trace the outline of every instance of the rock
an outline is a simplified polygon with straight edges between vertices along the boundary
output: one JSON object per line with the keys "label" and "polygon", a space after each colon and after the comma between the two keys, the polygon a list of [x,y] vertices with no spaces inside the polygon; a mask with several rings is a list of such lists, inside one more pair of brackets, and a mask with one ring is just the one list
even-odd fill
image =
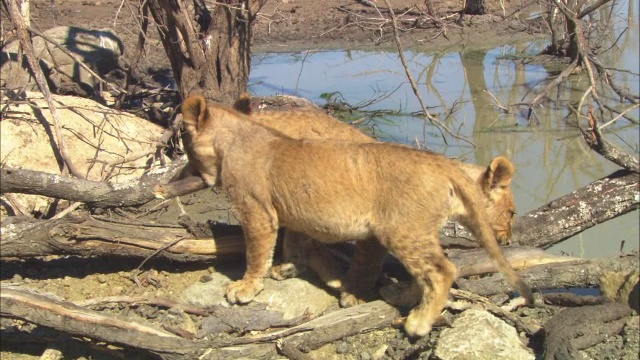
{"label": "rock", "polygon": [[[43,33],[70,51],[96,73],[102,77],[112,71],[120,68],[119,59],[123,52],[123,43],[113,30],[107,29],[97,30],[71,26],[57,26]],[[60,94],[71,94],[85,96],[93,94],[95,86],[100,82],[60,49],[38,36],[33,36],[33,43],[36,55],[52,92]],[[0,55],[1,87],[9,89],[17,89],[27,86],[27,90],[32,91],[37,90],[35,80],[27,69],[26,56],[23,60],[22,66],[18,60],[19,41],[14,41],[5,47]]]}
{"label": "rock", "polygon": [[[138,179],[155,164],[159,164],[153,156],[155,152],[155,144],[162,135],[162,128],[134,115],[105,107],[92,100],[70,96],[53,95],[53,100],[58,106],[59,124],[67,147],[67,151],[75,167],[89,180],[119,183]],[[58,151],[53,151],[52,142],[55,131],[52,117],[42,93],[27,92],[22,102],[7,101],[8,105],[0,126],[1,137],[0,150],[4,166],[60,174]],[[13,194],[10,203],[27,213],[44,213],[53,199],[39,196],[19,194]],[[144,155],[145,151],[152,153],[123,164],[117,164],[123,157],[138,154]],[[113,166],[104,164],[113,161]]]}
{"label": "rock", "polygon": [[471,309],[464,312],[452,322],[452,328],[444,329],[441,333],[435,352],[436,358],[443,360],[455,359],[476,360],[484,359],[488,360],[507,359],[513,360],[522,359],[535,359],[534,353],[522,344],[518,337],[516,329],[510,326],[500,319],[485,311]]}
{"label": "rock", "polygon": [[[254,303],[262,304],[269,310],[282,313],[284,321],[297,318],[304,315],[315,317],[321,314],[330,306],[337,302],[337,298],[323,290],[304,280],[296,278],[280,281],[265,279],[264,289],[248,306]],[[211,307],[219,305],[229,306],[225,299],[225,290],[230,278],[220,273],[212,273],[210,281],[205,283],[199,282],[186,289],[181,299],[186,303],[201,307]],[[240,278],[240,275],[233,278]]]}

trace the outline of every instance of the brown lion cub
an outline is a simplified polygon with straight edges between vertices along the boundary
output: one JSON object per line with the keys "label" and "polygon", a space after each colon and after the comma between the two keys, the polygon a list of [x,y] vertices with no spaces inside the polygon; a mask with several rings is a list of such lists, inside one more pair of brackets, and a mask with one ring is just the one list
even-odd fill
{"label": "brown lion cub", "polygon": [[209,186],[220,185],[226,190],[244,231],[247,251],[247,269],[243,278],[227,286],[226,297],[230,303],[248,303],[263,289],[263,279],[271,266],[278,228],[283,226],[323,242],[360,241],[377,242],[392,253],[403,263],[422,291],[420,303],[412,309],[405,323],[405,329],[410,336],[426,336],[445,304],[449,290],[456,276],[456,268],[445,256],[438,240],[438,230],[448,218],[457,219],[469,228],[515,287],[531,303],[533,299],[531,291],[504,259],[489,223],[484,200],[477,185],[453,162],[441,156],[391,144],[330,141],[296,140],[250,121],[247,116],[233,109],[218,105],[209,104],[201,96],[192,96],[183,101],[182,112],[188,137],[187,146],[191,163]]}

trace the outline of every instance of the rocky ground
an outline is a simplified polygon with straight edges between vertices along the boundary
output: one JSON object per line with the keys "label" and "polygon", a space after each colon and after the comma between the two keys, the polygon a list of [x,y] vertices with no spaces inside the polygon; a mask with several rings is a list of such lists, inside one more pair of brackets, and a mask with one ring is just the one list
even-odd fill
{"label": "rocky ground", "polygon": [[[220,304],[225,283],[240,276],[244,266],[242,259],[218,259],[214,262],[188,265],[173,263],[147,262],[139,273],[135,270],[141,263],[140,259],[81,258],[71,256],[28,259],[3,260],[0,275],[2,285],[19,284],[74,302],[117,296],[166,298],[203,307]],[[380,0],[373,2],[379,9],[354,0],[269,0],[258,16],[254,29],[253,51],[294,51],[312,48],[369,48],[394,46],[389,23],[380,19],[378,11],[385,11],[385,3]],[[433,8],[440,16],[438,20],[410,17],[415,9],[424,10],[424,1],[392,0],[397,13],[414,22],[407,22],[403,40],[406,45],[430,49],[460,46],[491,46],[506,41],[524,40],[540,35],[542,28],[537,21],[524,21],[528,10],[523,8],[524,1],[488,1],[490,15],[466,17],[459,22],[453,22],[463,3],[440,0],[432,1]],[[33,26],[44,29],[57,25],[72,25],[98,28],[114,28],[125,42],[125,57],[131,55],[135,47],[137,25],[129,1],[108,0],[102,1],[61,0],[53,1],[32,1]],[[436,343],[445,337],[445,331],[456,326],[437,327],[429,337],[416,340],[407,338],[400,328],[391,327],[344,338],[308,353],[312,359],[424,359],[441,358],[445,355],[435,353]],[[314,305],[315,315],[338,308],[335,294],[322,288],[312,275],[304,280],[268,281],[263,303],[283,312],[290,310],[291,302],[278,302],[278,297],[303,296],[309,300],[296,300],[305,307],[288,316],[303,316]],[[38,359],[47,348],[59,348],[68,359],[110,359],[116,357],[105,345],[98,349],[66,338],[47,337],[51,342],[26,343],[2,342],[1,359]],[[175,326],[194,334],[207,330],[200,316],[150,305],[127,305],[121,303],[93,306],[99,309],[158,324]],[[581,359],[636,359],[639,351],[639,318],[636,314],[628,317],[622,333],[608,338],[600,344],[579,352]],[[522,330],[509,326],[503,330],[499,321],[482,313],[469,321],[495,324],[496,333],[489,333],[489,339],[475,339],[485,343],[509,337],[513,347],[531,355],[534,351],[540,356],[542,335],[526,336]],[[158,39],[151,33],[142,67],[150,82],[156,75],[168,73],[168,63]],[[176,202],[154,201],[131,215],[147,221],[174,222],[180,210]],[[208,212],[215,207],[204,192],[182,198],[185,209],[196,221],[209,221]],[[520,309],[516,314],[522,321],[542,325],[562,308],[556,307]],[[3,337],[19,336],[21,325],[3,319]],[[471,340],[489,329],[484,326],[481,331],[447,336]],[[454,326],[462,312],[452,311],[444,315]],[[139,354],[129,353],[126,358],[146,358]],[[8,29],[3,11],[3,32]],[[506,19],[501,18],[503,13],[514,15]],[[507,353],[504,358],[516,358]]]}

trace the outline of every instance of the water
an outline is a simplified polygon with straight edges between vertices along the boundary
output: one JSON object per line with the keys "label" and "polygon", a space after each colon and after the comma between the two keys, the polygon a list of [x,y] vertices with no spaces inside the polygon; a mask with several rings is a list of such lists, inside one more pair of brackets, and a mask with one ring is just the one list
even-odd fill
{"label": "water", "polygon": [[[365,110],[391,110],[406,114],[377,117],[366,123],[370,131],[383,140],[424,146],[451,156],[461,157],[480,164],[488,164],[491,158],[502,154],[510,157],[518,169],[513,186],[519,213],[523,214],[615,171],[618,167],[587,148],[568,109],[568,104],[577,104],[588,85],[585,76],[573,77],[550,93],[553,101],[536,108],[537,124],[528,122],[526,107],[509,107],[509,112],[500,111],[499,106],[530,101],[543,86],[542,81],[558,73],[558,69],[511,61],[507,57],[538,53],[546,45],[546,41],[504,45],[488,51],[474,51],[430,53],[409,51],[404,53],[425,105],[452,129],[474,142],[477,148],[449,137],[445,141],[440,130],[419,117],[406,115],[421,110],[397,54],[383,51],[322,51],[253,55],[250,90],[259,96],[286,94],[302,96],[320,104],[326,104],[327,93],[334,100],[345,100],[352,105],[361,105],[376,98]],[[592,228],[551,248],[550,252],[590,258],[617,255],[624,240],[624,251],[639,248],[638,210]],[[617,44],[599,57],[607,65],[630,72],[616,72],[616,81],[636,94],[640,91],[636,74],[640,73],[637,0],[618,2],[614,8],[614,39],[618,38]],[[620,120],[607,127],[607,138],[629,153],[639,149],[638,126],[625,120]],[[623,109],[630,105],[619,105],[616,96],[606,93],[601,95],[607,105]],[[638,108],[629,113],[635,119],[640,118]],[[601,12],[598,16],[605,18],[609,13]]]}

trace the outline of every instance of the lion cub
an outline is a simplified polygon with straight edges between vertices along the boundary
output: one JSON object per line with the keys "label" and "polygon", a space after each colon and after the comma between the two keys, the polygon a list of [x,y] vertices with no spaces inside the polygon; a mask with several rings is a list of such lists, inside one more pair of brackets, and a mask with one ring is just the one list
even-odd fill
{"label": "lion cub", "polygon": [[405,329],[410,336],[426,336],[445,304],[449,290],[456,276],[456,268],[445,256],[438,240],[438,231],[449,217],[458,220],[470,229],[514,286],[531,303],[532,293],[503,257],[491,227],[480,188],[455,163],[441,156],[391,144],[333,141],[296,140],[250,121],[247,116],[230,108],[212,104],[208,106],[204,98],[194,95],[183,102],[182,112],[187,134],[187,149],[191,163],[209,186],[220,185],[226,190],[244,231],[247,251],[247,269],[243,278],[227,286],[226,297],[230,303],[248,303],[263,289],[263,279],[271,266],[278,228],[283,226],[323,242],[362,241],[373,243],[390,251],[403,263],[421,290],[420,303],[412,309],[405,323]]}

